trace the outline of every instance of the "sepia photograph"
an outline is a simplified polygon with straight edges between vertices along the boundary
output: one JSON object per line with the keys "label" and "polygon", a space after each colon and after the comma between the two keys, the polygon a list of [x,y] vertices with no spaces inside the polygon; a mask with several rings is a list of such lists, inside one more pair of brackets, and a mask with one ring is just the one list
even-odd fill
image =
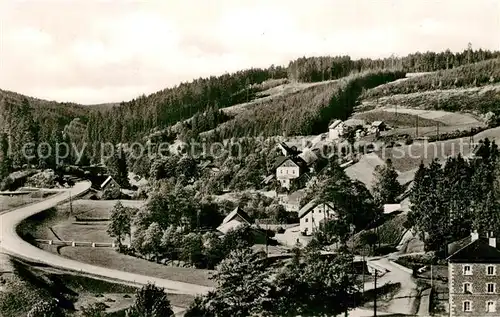
{"label": "sepia photograph", "polygon": [[500,49],[500,0],[148,0],[0,0],[0,317],[291,317],[295,316],[368,317],[386,316],[457,317],[500,317],[500,221]]}

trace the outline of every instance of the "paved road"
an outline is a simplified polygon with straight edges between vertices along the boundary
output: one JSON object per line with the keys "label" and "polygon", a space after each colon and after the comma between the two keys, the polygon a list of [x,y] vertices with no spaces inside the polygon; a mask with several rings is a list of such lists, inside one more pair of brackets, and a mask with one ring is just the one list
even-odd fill
{"label": "paved road", "polygon": [[19,258],[49,265],[54,267],[83,273],[89,275],[142,285],[150,282],[154,283],[158,286],[163,287],[170,293],[195,295],[207,293],[211,288],[204,286],[157,278],[125,272],[92,265],[71,260],[40,249],[21,239],[16,232],[16,227],[25,219],[44,210],[54,207],[63,202],[69,200],[69,191],[72,197],[77,197],[87,192],[90,187],[90,182],[80,182],[67,191],[48,198],[46,200],[6,212],[0,215],[0,246],[2,252]]}

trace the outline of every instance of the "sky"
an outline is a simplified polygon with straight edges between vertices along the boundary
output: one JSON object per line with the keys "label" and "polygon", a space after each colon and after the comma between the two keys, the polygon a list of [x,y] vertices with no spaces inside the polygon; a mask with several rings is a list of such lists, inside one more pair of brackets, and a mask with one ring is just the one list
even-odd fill
{"label": "sky", "polygon": [[474,49],[500,50],[500,0],[306,0],[157,0],[141,1],[119,0],[112,1],[86,0],[0,0],[0,88],[44,99],[92,104],[125,101],[197,78],[254,67],[267,67],[271,65],[287,65],[290,60],[303,56],[332,55],[349,55],[354,58],[369,57],[401,56],[418,51],[462,51],[470,41]]}

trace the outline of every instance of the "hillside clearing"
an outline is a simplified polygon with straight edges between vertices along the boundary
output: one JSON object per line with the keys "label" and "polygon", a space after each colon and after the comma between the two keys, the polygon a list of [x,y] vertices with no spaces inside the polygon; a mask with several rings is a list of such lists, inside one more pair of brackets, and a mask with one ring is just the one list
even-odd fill
{"label": "hillside clearing", "polygon": [[418,117],[419,126],[425,127],[428,126],[435,126],[439,122],[434,120],[427,118],[422,117],[417,114],[409,112],[400,112],[398,108],[397,114],[396,114],[388,109],[378,109],[354,114],[352,118],[365,120],[367,122],[382,121],[393,128],[414,127]]}
{"label": "hillside clearing", "polygon": [[293,94],[312,87],[326,85],[339,81],[337,80],[331,80],[329,81],[318,82],[312,83],[307,83],[297,82],[287,83],[270,88],[266,90],[262,91],[257,94],[257,98],[249,102],[238,104],[228,107],[221,109],[224,113],[234,116],[237,115],[251,106],[272,100],[274,98],[281,97]]}
{"label": "hillside clearing", "polygon": [[481,87],[457,88],[444,90],[436,89],[426,91],[407,93],[396,93],[388,96],[374,97],[364,97],[361,102],[359,109],[368,108],[370,109],[383,107],[390,108],[405,108],[429,110],[442,110],[454,112],[465,112],[484,113],[497,110],[500,102],[500,84],[492,84]]}

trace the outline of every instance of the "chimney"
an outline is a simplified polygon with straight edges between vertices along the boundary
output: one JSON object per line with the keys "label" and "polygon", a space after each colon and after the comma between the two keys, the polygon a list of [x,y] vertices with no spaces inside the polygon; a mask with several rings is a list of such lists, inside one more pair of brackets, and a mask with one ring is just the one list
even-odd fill
{"label": "chimney", "polygon": [[471,240],[474,241],[478,240],[479,239],[479,235],[477,231],[478,230],[474,230],[471,234]]}
{"label": "chimney", "polygon": [[489,237],[489,244],[490,246],[495,248],[497,247],[496,243],[496,239],[493,234],[493,232],[490,232]]}

